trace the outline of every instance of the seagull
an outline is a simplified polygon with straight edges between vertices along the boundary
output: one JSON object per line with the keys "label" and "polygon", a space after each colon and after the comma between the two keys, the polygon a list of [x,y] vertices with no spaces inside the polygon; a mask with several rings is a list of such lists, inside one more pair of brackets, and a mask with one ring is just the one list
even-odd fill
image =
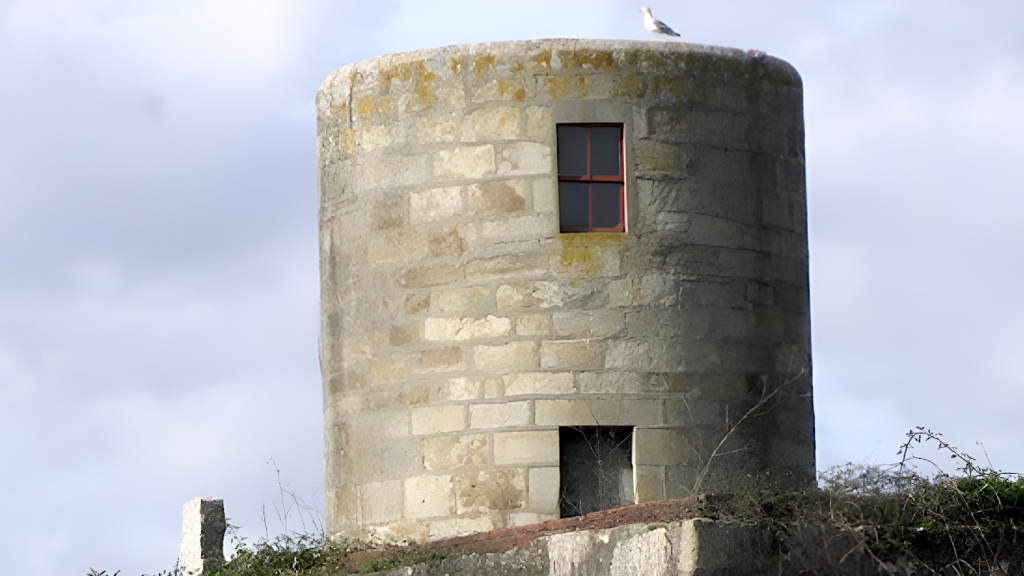
{"label": "seagull", "polygon": [[639,9],[644,15],[644,26],[656,35],[661,35],[678,37],[681,36],[663,22],[653,17],[651,8],[647,7],[643,7]]}

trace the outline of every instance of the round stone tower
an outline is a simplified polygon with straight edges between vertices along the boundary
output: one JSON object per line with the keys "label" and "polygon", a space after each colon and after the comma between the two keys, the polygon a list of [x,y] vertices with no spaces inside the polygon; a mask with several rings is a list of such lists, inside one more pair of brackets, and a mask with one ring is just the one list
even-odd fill
{"label": "round stone tower", "polygon": [[627,504],[751,486],[800,487],[814,482],[815,461],[810,372],[810,338],[801,78],[782,60],[730,49],[675,43],[578,40],[547,40],[449,47],[383,56],[345,66],[328,76],[317,95],[322,364],[324,398],[327,526],[331,534],[420,540],[530,523]]}

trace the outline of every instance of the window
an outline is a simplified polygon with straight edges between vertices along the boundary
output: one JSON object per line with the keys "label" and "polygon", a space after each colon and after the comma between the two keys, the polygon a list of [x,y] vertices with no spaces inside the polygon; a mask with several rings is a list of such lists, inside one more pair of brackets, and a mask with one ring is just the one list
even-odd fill
{"label": "window", "polygon": [[623,128],[621,124],[558,124],[557,137],[560,225],[561,232],[625,232],[625,200],[624,189]]}
{"label": "window", "polygon": [[559,428],[560,448],[560,518],[566,518],[617,507],[634,504],[633,471],[631,453],[633,427],[598,426],[594,427],[563,427]]}

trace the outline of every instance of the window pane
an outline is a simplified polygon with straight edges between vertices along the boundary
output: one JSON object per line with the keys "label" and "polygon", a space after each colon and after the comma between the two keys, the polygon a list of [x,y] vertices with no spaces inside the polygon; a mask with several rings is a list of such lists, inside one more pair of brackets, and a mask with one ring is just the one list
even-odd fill
{"label": "window pane", "polygon": [[614,228],[620,226],[621,209],[620,205],[622,185],[617,183],[594,183],[593,187],[593,228]]}
{"label": "window pane", "polygon": [[620,127],[593,127],[591,134],[591,167],[593,175],[619,175],[620,133]]}
{"label": "window pane", "polygon": [[563,175],[587,175],[587,140],[589,128],[585,127],[561,125],[557,126],[558,172]]}
{"label": "window pane", "polygon": [[560,226],[562,230],[574,230],[589,228],[589,184],[585,182],[559,182],[559,194]]}

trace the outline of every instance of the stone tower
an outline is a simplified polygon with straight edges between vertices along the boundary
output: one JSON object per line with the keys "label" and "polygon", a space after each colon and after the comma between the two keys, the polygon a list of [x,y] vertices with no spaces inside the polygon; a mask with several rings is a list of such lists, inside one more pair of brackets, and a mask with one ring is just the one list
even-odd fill
{"label": "stone tower", "polygon": [[791,66],[777,59],[709,46],[625,41],[545,40],[448,47],[384,56],[344,66],[328,76],[318,93],[318,176],[321,285],[321,361],[324,397],[327,523],[330,534],[425,539],[530,523],[627,504],[747,486],[800,487],[815,481],[814,425],[810,381],[810,337],[801,78]]}

